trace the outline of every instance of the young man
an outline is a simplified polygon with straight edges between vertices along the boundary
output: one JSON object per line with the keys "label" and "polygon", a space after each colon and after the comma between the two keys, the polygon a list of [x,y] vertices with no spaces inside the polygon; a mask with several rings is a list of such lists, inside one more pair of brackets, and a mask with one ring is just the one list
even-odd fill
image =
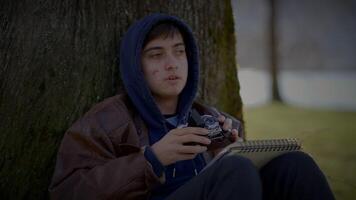
{"label": "young man", "polygon": [[208,114],[218,118],[224,130],[231,132],[234,140],[244,135],[239,120],[226,117],[213,109],[194,102],[198,87],[199,73],[198,52],[192,32],[187,25],[175,17],[155,13],[139,21],[129,29],[122,41],[120,56],[120,69],[127,94],[121,94],[107,99],[95,106],[80,119],[66,132],[59,150],[56,167],[50,188],[51,198],[56,199],[262,199],[262,195],[268,199],[334,199],[323,174],[311,158],[301,153],[287,154],[271,161],[259,173],[249,160],[238,156],[232,156],[222,159],[202,172],[202,170],[214,153],[206,150],[211,141],[205,136],[209,133],[205,128],[191,127],[189,123],[192,109],[197,110],[201,115]]}

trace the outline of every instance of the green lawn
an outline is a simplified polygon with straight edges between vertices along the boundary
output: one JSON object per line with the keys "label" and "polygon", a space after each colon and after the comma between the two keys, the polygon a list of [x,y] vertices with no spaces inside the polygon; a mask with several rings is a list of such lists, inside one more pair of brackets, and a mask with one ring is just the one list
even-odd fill
{"label": "green lawn", "polygon": [[247,135],[247,139],[278,138],[292,137],[301,139],[303,143],[303,148],[306,152],[310,153],[319,165],[326,175],[336,197],[336,199],[354,199],[356,194],[356,112],[340,112],[324,110],[299,108],[276,103],[261,107],[245,109],[244,113]]}

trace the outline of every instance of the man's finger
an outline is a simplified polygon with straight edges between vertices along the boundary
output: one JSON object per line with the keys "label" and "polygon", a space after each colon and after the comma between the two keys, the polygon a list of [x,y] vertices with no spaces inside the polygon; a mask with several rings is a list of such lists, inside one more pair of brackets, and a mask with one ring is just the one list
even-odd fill
{"label": "man's finger", "polygon": [[232,129],[232,133],[233,135],[234,141],[243,141],[243,138],[239,137],[238,132],[238,130],[236,129]]}
{"label": "man's finger", "polygon": [[211,142],[211,140],[204,136],[202,136],[194,134],[188,134],[184,135],[177,137],[176,141],[181,144],[188,143],[198,143],[204,145],[209,145]]}
{"label": "man's finger", "polygon": [[186,128],[175,129],[174,135],[175,134],[179,136],[187,135],[189,134],[202,135],[206,135],[208,134],[208,130],[204,128],[198,127],[184,127]]}
{"label": "man's finger", "polygon": [[224,115],[220,115],[218,116],[218,120],[220,123],[224,123],[224,122],[226,118]]}
{"label": "man's finger", "polygon": [[232,120],[228,118],[226,119],[225,120],[223,126],[223,130],[227,131],[231,131],[232,127]]}
{"label": "man's finger", "polygon": [[232,131],[232,134],[236,135],[237,138],[238,136],[238,130],[236,129],[232,129],[231,133]]}

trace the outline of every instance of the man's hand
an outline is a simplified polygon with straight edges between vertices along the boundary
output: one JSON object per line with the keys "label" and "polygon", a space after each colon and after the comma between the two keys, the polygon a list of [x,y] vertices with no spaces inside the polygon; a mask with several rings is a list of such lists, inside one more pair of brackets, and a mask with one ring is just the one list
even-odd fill
{"label": "man's hand", "polygon": [[[203,128],[195,127],[188,127],[184,128],[179,128],[173,129],[166,134],[163,138],[151,146],[153,151],[161,163],[165,166],[174,163],[178,161],[185,160],[194,159],[197,154],[201,153],[206,151],[207,149],[206,145],[208,145],[212,142],[205,136],[208,134],[208,130]],[[190,143],[190,142],[202,144],[203,145],[183,145],[186,143]]]}
{"label": "man's hand", "polygon": [[[226,131],[230,131],[232,134],[233,142],[238,141],[236,140],[241,139],[238,136],[238,130],[236,129],[232,129],[232,120],[229,118],[227,118],[223,115],[221,115],[218,117],[218,121],[223,124],[222,129]],[[214,156],[218,154],[223,148],[218,148],[220,149],[217,149],[213,151],[214,155]]]}
{"label": "man's hand", "polygon": [[229,118],[227,118],[223,115],[219,115],[218,120],[221,123],[223,123],[222,129],[226,131],[230,131],[232,134],[232,136],[234,140],[234,142],[238,140],[236,139],[239,139],[238,134],[238,130],[236,129],[232,129],[232,120]]}

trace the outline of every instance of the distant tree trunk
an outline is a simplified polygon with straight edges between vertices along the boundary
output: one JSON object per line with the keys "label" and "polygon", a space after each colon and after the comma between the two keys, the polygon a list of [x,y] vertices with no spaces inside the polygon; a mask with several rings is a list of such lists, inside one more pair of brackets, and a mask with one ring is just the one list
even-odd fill
{"label": "distant tree trunk", "polygon": [[272,100],[275,101],[281,102],[282,100],[279,92],[278,79],[278,65],[277,50],[278,42],[276,32],[277,19],[276,16],[276,0],[269,0],[270,6],[270,21],[269,19],[270,25],[270,71],[272,83]]}
{"label": "distant tree trunk", "polygon": [[129,26],[136,20],[152,12],[163,12],[181,17],[191,26],[199,44],[202,70],[199,95],[200,99],[242,119],[241,102],[235,64],[235,47],[232,10],[229,0],[182,0],[178,1],[156,0],[141,1],[135,0],[88,0],[38,1],[2,0],[0,4],[0,25],[1,29],[0,50],[0,189],[0,199],[48,199],[47,190],[53,171],[57,149],[66,129],[95,103],[115,94],[121,86],[117,64],[117,49],[121,38]]}

